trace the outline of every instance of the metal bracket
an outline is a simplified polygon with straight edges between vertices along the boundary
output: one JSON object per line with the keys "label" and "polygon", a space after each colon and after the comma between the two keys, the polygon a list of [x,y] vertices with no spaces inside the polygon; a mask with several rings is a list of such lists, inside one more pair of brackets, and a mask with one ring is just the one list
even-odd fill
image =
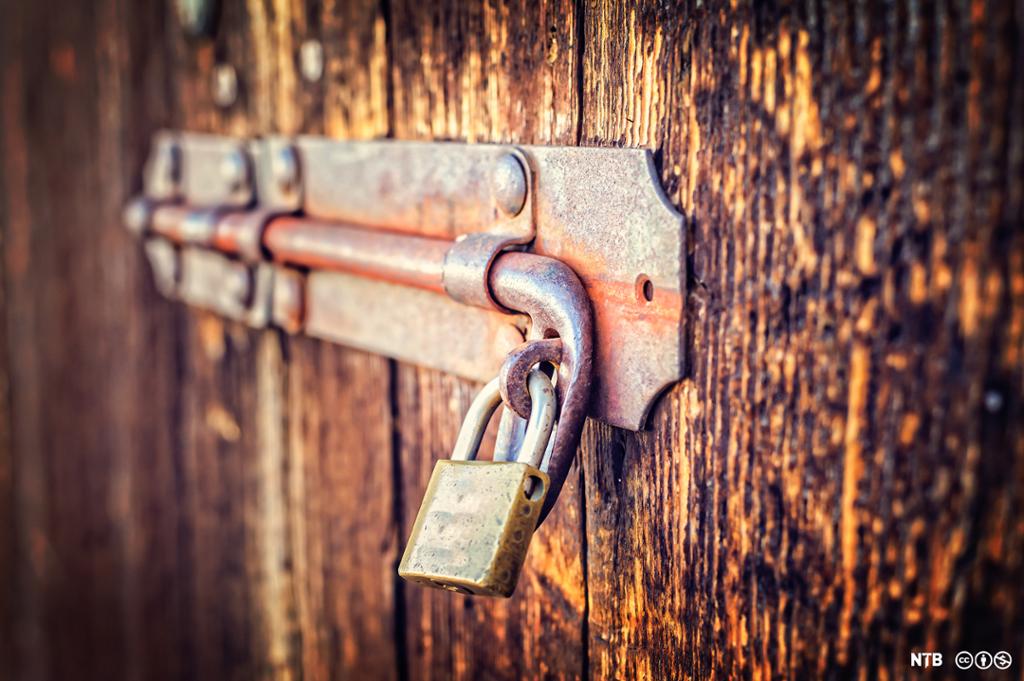
{"label": "metal bracket", "polygon": [[681,215],[667,202],[648,150],[381,141],[347,142],[316,137],[241,139],[168,132],[158,134],[146,169],[145,198],[126,209],[126,221],[143,237],[161,292],[257,326],[271,324],[481,381],[494,377],[508,353],[526,338],[544,338],[550,329],[531,328],[530,319],[499,304],[489,274],[497,258],[510,248],[556,259],[576,273],[593,308],[593,379],[588,415],[615,426],[638,430],[659,393],[681,376],[686,249]]}

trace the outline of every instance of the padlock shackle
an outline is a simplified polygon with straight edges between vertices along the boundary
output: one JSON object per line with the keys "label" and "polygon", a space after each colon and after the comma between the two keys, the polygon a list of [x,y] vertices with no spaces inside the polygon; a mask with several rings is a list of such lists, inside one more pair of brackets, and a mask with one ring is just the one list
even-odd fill
{"label": "padlock shackle", "polygon": [[528,424],[515,460],[522,463],[526,463],[543,470],[542,464],[557,419],[557,400],[554,387],[550,379],[540,369],[535,369],[528,375],[528,387],[531,398],[531,409]]}
{"label": "padlock shackle", "polygon": [[475,460],[485,431],[489,422],[498,406],[502,403],[499,380],[497,377],[486,384],[476,396],[472,402],[465,416],[450,459],[458,461]]}
{"label": "padlock shackle", "polygon": [[[532,405],[527,428],[515,460],[539,468],[548,446],[557,416],[557,400],[552,382],[541,370],[535,369],[528,376],[528,384]],[[500,378],[496,377],[486,384],[473,400],[466,414],[451,456],[451,460],[462,461],[475,460],[485,431],[496,409],[502,402],[500,390]]]}

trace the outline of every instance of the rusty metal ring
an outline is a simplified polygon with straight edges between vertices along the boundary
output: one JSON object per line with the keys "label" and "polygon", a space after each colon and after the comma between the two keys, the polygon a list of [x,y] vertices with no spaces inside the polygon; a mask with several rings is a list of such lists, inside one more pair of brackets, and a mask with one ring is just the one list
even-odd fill
{"label": "rusty metal ring", "polygon": [[531,415],[531,399],[528,388],[528,380],[531,370],[542,362],[549,362],[556,365],[560,364],[562,355],[562,341],[557,338],[526,341],[508,353],[503,363],[499,374],[501,394],[504,404],[520,417],[526,419]]}

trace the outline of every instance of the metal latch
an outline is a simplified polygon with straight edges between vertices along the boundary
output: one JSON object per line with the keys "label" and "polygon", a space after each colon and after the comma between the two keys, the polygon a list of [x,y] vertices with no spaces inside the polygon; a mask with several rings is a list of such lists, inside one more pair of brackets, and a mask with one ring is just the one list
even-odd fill
{"label": "metal latch", "polygon": [[550,511],[574,457],[586,415],[628,430],[641,428],[656,396],[682,375],[683,303],[686,253],[681,215],[669,204],[658,182],[650,153],[644,150],[381,141],[347,142],[315,137],[242,139],[164,131],[156,136],[144,174],[144,194],[126,207],[126,224],[143,240],[160,292],[256,327],[272,325],[482,381],[495,380],[506,407],[500,424],[496,460],[520,449],[531,412],[529,377],[543,366],[553,367],[558,420],[538,470],[547,474],[541,520]]}

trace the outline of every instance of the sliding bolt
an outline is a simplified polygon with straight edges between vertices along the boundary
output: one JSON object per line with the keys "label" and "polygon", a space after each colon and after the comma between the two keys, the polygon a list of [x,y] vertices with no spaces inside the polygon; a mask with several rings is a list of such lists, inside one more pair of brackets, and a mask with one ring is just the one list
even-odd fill
{"label": "sliding bolt", "polygon": [[500,210],[510,217],[518,215],[525,205],[527,190],[527,181],[523,164],[512,154],[506,154],[499,158],[492,170],[491,179],[492,193]]}

